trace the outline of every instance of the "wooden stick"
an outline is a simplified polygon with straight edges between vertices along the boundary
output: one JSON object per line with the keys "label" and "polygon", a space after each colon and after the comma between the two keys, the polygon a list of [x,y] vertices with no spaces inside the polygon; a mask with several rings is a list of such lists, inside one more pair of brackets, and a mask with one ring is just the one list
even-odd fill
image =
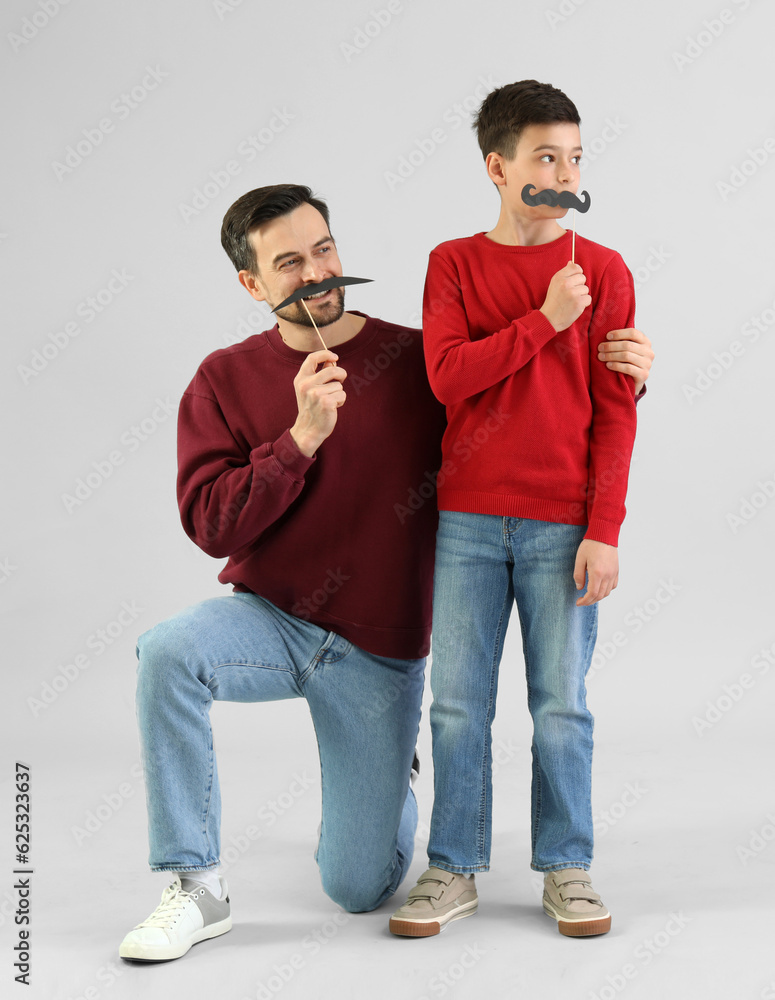
{"label": "wooden stick", "polygon": [[311,321],[314,328],[325,350],[328,350],[327,346],[324,341],[321,334],[317,327],[308,307],[307,306],[305,301],[302,297],[301,301],[305,308]]}
{"label": "wooden stick", "polygon": [[576,232],[575,228],[576,224],[576,210],[574,207],[573,212],[572,247],[572,263],[575,263],[575,238]]}

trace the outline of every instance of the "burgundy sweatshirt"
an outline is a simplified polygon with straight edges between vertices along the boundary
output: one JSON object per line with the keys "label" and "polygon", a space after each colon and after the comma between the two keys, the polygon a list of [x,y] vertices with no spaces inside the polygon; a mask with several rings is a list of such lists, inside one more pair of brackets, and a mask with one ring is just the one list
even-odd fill
{"label": "burgundy sweatshirt", "polygon": [[582,266],[593,302],[569,328],[558,333],[540,311],[552,276],[571,259],[571,232],[557,239],[541,245],[515,246],[497,244],[483,233],[441,244],[430,255],[425,288],[423,314],[424,343],[430,383],[438,399],[447,405],[448,424],[443,443],[443,463],[437,484],[439,509],[520,517],[588,526],[585,537],[615,546],[625,513],[625,497],[636,424],[633,378],[610,370],[597,358],[598,346],[609,330],[633,327],[635,309],[632,276],[618,253],[576,235],[576,262]]}
{"label": "burgundy sweatshirt", "polygon": [[181,399],[178,426],[178,500],[182,523],[189,537],[210,556],[229,559],[218,579],[239,591],[256,593],[293,615],[340,634],[364,650],[386,657],[413,659],[428,655],[432,614],[432,585],[437,511],[433,481],[441,463],[440,446],[446,415],[428,386],[420,332],[369,317],[353,339],[334,348],[346,372],[346,403],[338,411],[336,427],[311,459],[300,453],[289,432],[298,414],[293,380],[307,355],[284,344],[277,327],[207,356]]}

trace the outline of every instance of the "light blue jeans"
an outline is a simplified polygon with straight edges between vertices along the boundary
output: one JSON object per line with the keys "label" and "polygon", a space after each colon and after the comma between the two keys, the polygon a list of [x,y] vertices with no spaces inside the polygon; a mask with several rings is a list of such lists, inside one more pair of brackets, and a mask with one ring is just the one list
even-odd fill
{"label": "light blue jeans", "polygon": [[[325,892],[349,912],[370,911],[395,892],[411,864],[418,809],[408,782],[420,718],[425,660],[392,659],[369,654],[337,634],[290,615],[257,595],[239,593],[198,603],[142,635],[138,641],[138,678],[137,709],[147,794],[151,868],[156,871],[197,871],[219,864],[221,801],[209,711],[214,700],[249,702],[304,697],[308,703],[318,742],[322,780],[322,827],[316,855]],[[275,763],[270,759],[255,769],[257,780],[244,790],[250,796],[260,787],[261,773]],[[280,758],[284,749],[278,740],[274,753]]]}
{"label": "light blue jeans", "polygon": [[588,869],[592,858],[591,768],[593,744],[593,719],[585,703],[585,677],[592,657],[597,631],[597,605],[575,607],[579,595],[572,578],[576,554],[586,528],[522,518],[441,511],[437,539],[434,587],[431,684],[434,699],[431,709],[435,795],[428,852],[431,864],[451,872],[470,873],[489,869],[491,841],[491,727],[495,712],[499,667],[512,604],[516,600],[522,633],[529,710],[533,720],[531,813],[532,849],[531,868],[542,871],[573,867]]}

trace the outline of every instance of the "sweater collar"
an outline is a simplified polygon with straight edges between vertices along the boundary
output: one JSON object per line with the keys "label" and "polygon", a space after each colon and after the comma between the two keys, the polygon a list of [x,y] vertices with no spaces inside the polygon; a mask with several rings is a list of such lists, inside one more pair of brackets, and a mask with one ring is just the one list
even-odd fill
{"label": "sweater collar", "polygon": [[[361,329],[354,337],[347,341],[330,348],[342,360],[361,350],[370,343],[377,332],[378,321],[364,313],[348,308],[347,313],[364,317],[366,321]],[[307,352],[296,350],[285,343],[279,333],[279,328],[277,324],[269,330],[265,331],[265,336],[270,347],[277,354],[300,367],[308,355]],[[322,328],[323,339],[325,340],[325,328]]]}

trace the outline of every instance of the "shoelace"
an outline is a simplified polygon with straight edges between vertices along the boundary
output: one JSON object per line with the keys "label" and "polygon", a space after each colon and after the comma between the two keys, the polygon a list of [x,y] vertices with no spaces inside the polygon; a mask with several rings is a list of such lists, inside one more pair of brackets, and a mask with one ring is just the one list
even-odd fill
{"label": "shoelace", "polygon": [[153,913],[137,927],[159,927],[164,928],[171,927],[179,912],[185,905],[191,897],[190,893],[183,889],[181,885],[173,883],[163,891],[161,902]]}

